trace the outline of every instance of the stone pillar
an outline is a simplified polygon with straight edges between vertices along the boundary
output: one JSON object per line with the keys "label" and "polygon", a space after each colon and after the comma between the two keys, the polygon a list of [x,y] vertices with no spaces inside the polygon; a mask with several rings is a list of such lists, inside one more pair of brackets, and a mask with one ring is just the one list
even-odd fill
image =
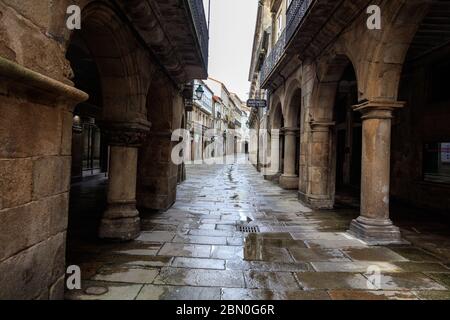
{"label": "stone pillar", "polygon": [[295,169],[296,161],[296,146],[297,136],[299,132],[298,128],[287,128],[283,128],[285,137],[284,140],[284,151],[285,149],[284,158],[284,171],[280,179],[280,186],[285,189],[294,190],[298,189],[299,183],[299,178],[297,174]]}
{"label": "stone pillar", "polygon": [[391,122],[393,110],[404,106],[404,102],[380,101],[369,101],[360,105],[354,106],[354,110],[362,112],[363,128],[362,159],[361,204],[361,216],[352,222],[350,228],[351,233],[371,244],[379,244],[396,243],[401,241],[401,236],[398,228],[394,226],[389,217],[390,163],[391,127]]}
{"label": "stone pillar", "polygon": [[271,145],[270,164],[270,168],[268,171],[268,173],[265,178],[267,179],[271,179],[273,177],[278,175],[280,171],[279,155],[280,149],[280,130],[278,129],[274,129],[272,130],[271,131]]}
{"label": "stone pillar", "polygon": [[140,232],[140,222],[139,213],[136,208],[136,184],[137,172],[138,148],[143,142],[147,134],[146,130],[127,128],[106,128],[105,131],[111,147],[110,156],[109,184],[107,202],[107,209],[104,213],[100,224],[99,235],[100,238],[123,241],[133,240],[139,236]]}
{"label": "stone pillar", "polygon": [[334,195],[335,189],[334,185],[335,177],[333,177],[334,172],[332,164],[330,160],[332,127],[333,128],[336,123],[324,120],[310,122],[311,136],[309,147],[308,177],[306,194],[299,191],[299,199],[311,207],[318,209],[331,209],[334,205]]}

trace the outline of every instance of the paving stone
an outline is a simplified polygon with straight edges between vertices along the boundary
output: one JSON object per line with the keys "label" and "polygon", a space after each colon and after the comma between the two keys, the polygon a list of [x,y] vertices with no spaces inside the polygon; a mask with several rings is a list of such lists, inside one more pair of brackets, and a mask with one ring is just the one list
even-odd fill
{"label": "paving stone", "polygon": [[375,267],[379,268],[381,272],[400,272],[404,270],[400,267],[390,262],[379,262],[354,261],[350,262],[311,262],[312,267],[318,272],[358,272],[363,273],[367,272],[369,268]]}
{"label": "paving stone", "polygon": [[430,290],[426,291],[413,291],[413,292],[419,299],[424,300],[450,300],[450,291],[435,291]]}
{"label": "paving stone", "polygon": [[[195,225],[191,225],[188,227],[194,229],[209,230],[216,230],[216,224],[200,224],[196,226]],[[229,230],[227,229],[217,229],[218,230]]]}
{"label": "paving stone", "polygon": [[125,265],[133,266],[154,267],[159,267],[168,266],[172,263],[173,257],[158,256],[152,256],[150,257],[146,257],[146,260],[140,260],[138,259],[126,262]]}
{"label": "paving stone", "polygon": [[407,272],[445,272],[450,273],[450,269],[443,265],[444,264],[429,262],[393,262],[391,263],[395,265],[402,269],[402,271]]}
{"label": "paving stone", "polygon": [[[137,296],[142,287],[142,284],[132,284],[116,283],[96,281],[83,281],[82,284],[83,289],[81,290],[66,291],[65,299],[72,300],[134,300]],[[89,292],[88,288],[102,288],[107,289],[105,293],[100,295],[96,294],[87,294],[85,291]]]}
{"label": "paving stone", "polygon": [[291,234],[293,239],[298,240],[347,240],[347,239],[342,233],[322,232],[292,232]]}
{"label": "paving stone", "polygon": [[433,255],[429,254],[423,250],[418,248],[410,247],[401,247],[397,248],[393,247],[395,248],[390,248],[394,251],[411,261],[422,262],[440,262],[440,259],[439,259]]}
{"label": "paving stone", "polygon": [[226,270],[254,270],[261,271],[298,272],[314,271],[311,265],[307,263],[288,263],[278,262],[256,261],[229,260],[226,263]]}
{"label": "paving stone", "polygon": [[268,289],[277,290],[296,290],[300,288],[292,273],[284,272],[269,272],[253,271],[254,270],[244,272],[245,279],[246,283],[246,287],[251,289],[256,288]]}
{"label": "paving stone", "polygon": [[226,244],[232,246],[242,246],[244,243],[244,239],[241,237],[227,237],[226,240]]}
{"label": "paving stone", "polygon": [[397,291],[365,291],[357,290],[359,291],[349,290],[329,290],[329,294],[333,300],[418,300],[418,298],[413,292]]}
{"label": "paving stone", "polygon": [[343,252],[337,249],[332,249],[310,248],[291,248],[289,250],[296,262],[333,262],[337,261],[342,262],[350,262],[351,260],[344,255]]}
{"label": "paving stone", "polygon": [[225,237],[214,237],[204,236],[184,235],[178,235],[173,239],[172,243],[180,243],[199,244],[220,245],[227,245],[227,238]]}
{"label": "paving stone", "polygon": [[144,285],[142,289],[136,299],[137,300],[190,300],[194,301],[213,300],[220,300],[221,296],[221,288],[201,287],[171,286]]}
{"label": "paving stone", "polygon": [[159,271],[156,269],[146,269],[134,267],[126,268],[110,268],[106,267],[101,269],[97,275],[93,277],[93,280],[114,282],[131,283],[142,283],[140,284],[152,283]]}
{"label": "paving stone", "polygon": [[255,261],[280,262],[294,262],[294,260],[291,256],[289,252],[286,248],[278,247],[269,247],[261,246],[263,247],[249,245],[246,243],[244,250],[244,260]]}
{"label": "paving stone", "polygon": [[234,225],[228,225],[220,224],[215,227],[216,230],[231,231],[236,231],[236,226]]}
{"label": "paving stone", "polygon": [[234,300],[238,301],[247,300],[329,300],[330,298],[326,291],[321,291],[317,290],[313,291],[302,291],[298,290],[294,291],[276,291],[264,289],[249,289],[227,288],[223,288],[222,291],[222,300]]}
{"label": "paving stone", "polygon": [[242,272],[238,272],[229,270],[210,270],[190,269],[174,268],[166,267],[161,269],[160,274],[155,278],[154,284],[167,285],[192,286],[211,287],[228,287],[241,288],[245,287],[244,277]]}
{"label": "paving stone", "polygon": [[311,248],[325,248],[329,249],[336,248],[340,249],[356,247],[367,247],[367,246],[364,242],[354,239],[356,240],[305,240],[306,245]]}
{"label": "paving stone", "polygon": [[432,278],[445,286],[450,289],[450,273],[438,273],[432,272],[434,273],[429,272],[425,273]]}
{"label": "paving stone", "polygon": [[154,231],[150,232],[142,232],[140,236],[136,239],[137,241],[150,242],[159,242],[163,243],[165,242],[169,242],[175,237],[175,233],[174,232],[162,231]]}
{"label": "paving stone", "polygon": [[212,246],[211,254],[210,257],[216,259],[223,259],[227,260],[236,259],[242,260],[243,256],[243,248],[234,246]]}
{"label": "paving stone", "polygon": [[225,268],[225,260],[213,259],[190,258],[180,257],[176,257],[173,261],[171,267],[186,268],[209,269],[219,269],[224,270]]}
{"label": "paving stone", "polygon": [[212,230],[194,229],[190,229],[188,233],[189,235],[200,236],[219,237],[234,237],[237,233],[233,231],[219,230]]}
{"label": "paving stone", "polygon": [[118,254],[123,254],[137,256],[154,256],[158,253],[159,249],[159,248],[157,249],[153,249],[149,250],[141,249],[128,250],[120,251],[114,252]]}
{"label": "paving stone", "polygon": [[363,290],[368,290],[368,280],[362,275],[358,273],[340,273],[332,272],[324,273],[320,272],[316,273],[308,272],[303,273],[297,273],[296,275],[302,288],[305,290],[319,290],[340,289]]}
{"label": "paving stone", "polygon": [[199,245],[185,244],[169,243],[165,243],[157,255],[170,256],[195,257],[209,258],[211,252],[211,245]]}
{"label": "paving stone", "polygon": [[380,247],[372,247],[370,248],[359,248],[343,249],[342,251],[353,260],[356,261],[407,261],[409,260],[396,253],[388,248]]}
{"label": "paving stone", "polygon": [[381,273],[381,289],[384,290],[446,290],[446,288],[430,277],[420,273],[409,273]]}

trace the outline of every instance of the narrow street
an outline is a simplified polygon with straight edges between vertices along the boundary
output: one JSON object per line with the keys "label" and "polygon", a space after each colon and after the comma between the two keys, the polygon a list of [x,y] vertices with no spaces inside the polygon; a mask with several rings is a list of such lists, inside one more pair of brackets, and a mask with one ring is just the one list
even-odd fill
{"label": "narrow street", "polygon": [[[267,181],[249,163],[225,165],[187,165],[187,180],[179,186],[177,201],[171,209],[162,214],[142,217],[142,234],[136,241],[118,244],[82,242],[72,246],[71,263],[77,263],[83,272],[83,290],[66,292],[67,299],[184,299],[188,300],[221,299],[243,300],[254,299],[437,299],[450,297],[449,285],[450,277],[448,244],[450,238],[438,237],[434,226],[422,225],[432,236],[402,230],[405,237],[438,249],[433,253],[409,244],[386,247],[369,246],[345,233],[350,220],[358,216],[358,210],[348,209],[314,212],[300,204],[295,191],[282,190],[279,186]],[[380,270],[381,276],[378,287],[368,288],[368,281],[374,265]],[[239,232],[238,226],[259,228],[248,233]]]}

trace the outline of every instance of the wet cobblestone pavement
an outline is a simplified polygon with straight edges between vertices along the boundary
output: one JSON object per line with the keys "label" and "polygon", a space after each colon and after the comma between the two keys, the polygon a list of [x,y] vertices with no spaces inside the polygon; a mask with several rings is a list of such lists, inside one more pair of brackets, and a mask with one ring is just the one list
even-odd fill
{"label": "wet cobblestone pavement", "polygon": [[[439,226],[420,229],[409,221],[401,230],[412,244],[372,247],[350,236],[345,232],[352,219],[359,215],[355,209],[340,209],[333,211],[313,211],[299,204],[296,192],[283,190],[275,184],[267,181],[249,164],[204,166],[192,165],[187,167],[188,180],[180,185],[176,204],[165,213],[144,217],[142,221],[143,234],[136,241],[119,244],[102,243],[84,240],[72,243],[69,249],[70,263],[80,265],[83,278],[83,290],[67,292],[66,299],[185,299],[190,300],[219,299],[450,299],[450,236],[432,232]],[[370,288],[368,282],[373,265],[381,271],[380,281]],[[239,226],[260,228],[258,233],[243,233],[238,230]]]}

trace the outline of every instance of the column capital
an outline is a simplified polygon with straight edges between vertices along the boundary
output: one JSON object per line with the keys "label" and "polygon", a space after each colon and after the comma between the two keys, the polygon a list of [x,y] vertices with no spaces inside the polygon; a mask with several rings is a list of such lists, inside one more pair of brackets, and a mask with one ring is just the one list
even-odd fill
{"label": "column capital", "polygon": [[311,131],[316,132],[327,132],[331,129],[330,128],[335,126],[335,122],[324,120],[311,120],[310,123]]}
{"label": "column capital", "polygon": [[280,135],[282,134],[280,129],[271,129],[270,132],[271,139],[279,139]]}
{"label": "column capital", "polygon": [[393,115],[392,114],[394,110],[402,108],[405,106],[406,102],[402,101],[384,100],[369,100],[357,105],[352,107],[354,111],[358,111],[362,113],[362,120],[371,119],[392,119]]}
{"label": "column capital", "polygon": [[140,147],[144,142],[150,130],[150,126],[139,124],[124,123],[122,124],[107,124],[102,125],[102,134],[104,134],[109,144],[113,146],[134,147]]}
{"label": "column capital", "polygon": [[300,129],[295,127],[283,127],[282,130],[285,135],[297,135],[299,133]]}

